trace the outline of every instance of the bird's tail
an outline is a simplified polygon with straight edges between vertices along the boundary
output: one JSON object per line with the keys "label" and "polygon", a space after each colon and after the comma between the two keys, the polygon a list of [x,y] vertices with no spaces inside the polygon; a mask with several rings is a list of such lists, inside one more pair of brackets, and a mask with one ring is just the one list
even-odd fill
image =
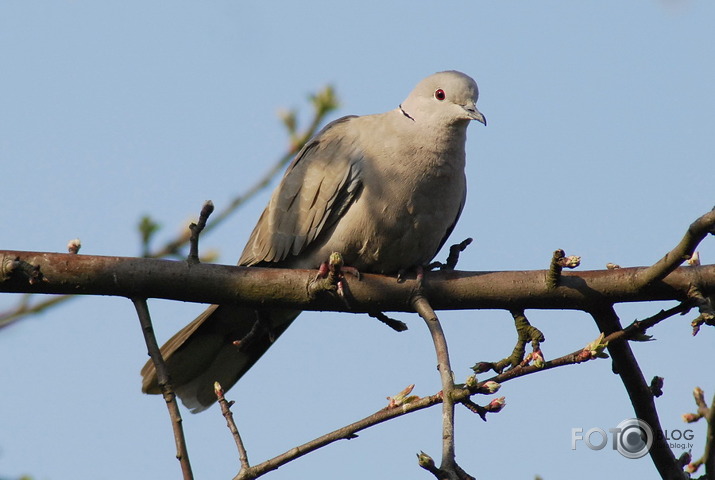
{"label": "bird's tail", "polygon": [[[291,310],[257,310],[240,306],[212,305],[188,325],[179,331],[162,346],[161,351],[168,368],[172,386],[184,405],[194,413],[204,410],[216,402],[213,383],[218,381],[225,390],[231,388],[285,330],[300,312]],[[151,394],[161,394],[153,362],[149,360],[141,370],[143,392]]]}

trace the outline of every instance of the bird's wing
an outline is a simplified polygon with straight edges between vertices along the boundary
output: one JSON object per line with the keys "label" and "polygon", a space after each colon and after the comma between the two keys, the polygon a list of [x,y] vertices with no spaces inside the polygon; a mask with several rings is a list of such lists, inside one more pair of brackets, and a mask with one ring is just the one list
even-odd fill
{"label": "bird's wing", "polygon": [[442,248],[453,231],[460,217],[464,207],[466,200],[466,190],[465,188],[459,208],[453,222],[452,223],[445,232],[443,237],[437,249],[433,254],[432,258],[437,255]]}
{"label": "bird's wing", "polygon": [[329,229],[342,215],[361,191],[361,164],[363,156],[357,145],[357,135],[351,135],[350,122],[353,117],[344,117],[329,124],[303,147],[292,162],[253,231],[239,261],[239,265],[253,265],[278,262],[299,254],[323,232]]}

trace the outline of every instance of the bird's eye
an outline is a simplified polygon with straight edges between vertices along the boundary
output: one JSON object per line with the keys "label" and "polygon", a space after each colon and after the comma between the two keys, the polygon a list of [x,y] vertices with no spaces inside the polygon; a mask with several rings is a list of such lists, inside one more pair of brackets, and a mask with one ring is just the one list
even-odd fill
{"label": "bird's eye", "polygon": [[437,100],[442,101],[446,98],[446,95],[443,89],[437,89],[434,94],[434,96]]}

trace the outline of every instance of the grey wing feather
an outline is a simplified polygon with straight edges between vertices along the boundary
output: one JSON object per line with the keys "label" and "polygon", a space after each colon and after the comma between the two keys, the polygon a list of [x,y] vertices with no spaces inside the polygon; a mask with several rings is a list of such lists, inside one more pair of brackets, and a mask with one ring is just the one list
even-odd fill
{"label": "grey wing feather", "polygon": [[240,266],[279,262],[291,256],[298,255],[323,232],[330,228],[342,215],[359,193],[361,186],[361,166],[362,154],[355,142],[356,138],[345,134],[350,130],[339,127],[354,117],[344,117],[329,124],[318,134],[297,154],[260,218],[250,237],[239,261]]}

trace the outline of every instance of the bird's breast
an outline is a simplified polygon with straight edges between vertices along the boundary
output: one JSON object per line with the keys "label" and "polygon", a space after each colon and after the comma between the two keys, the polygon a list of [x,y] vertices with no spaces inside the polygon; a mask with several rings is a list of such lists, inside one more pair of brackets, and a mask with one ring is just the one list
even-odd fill
{"label": "bird's breast", "polygon": [[464,173],[441,169],[425,169],[389,173],[384,171],[380,181],[370,181],[369,172],[359,196],[336,225],[321,249],[321,258],[336,250],[344,256],[346,263],[363,271],[390,274],[412,267],[428,263],[436,253],[446,233],[456,220],[464,197],[465,188]]}

